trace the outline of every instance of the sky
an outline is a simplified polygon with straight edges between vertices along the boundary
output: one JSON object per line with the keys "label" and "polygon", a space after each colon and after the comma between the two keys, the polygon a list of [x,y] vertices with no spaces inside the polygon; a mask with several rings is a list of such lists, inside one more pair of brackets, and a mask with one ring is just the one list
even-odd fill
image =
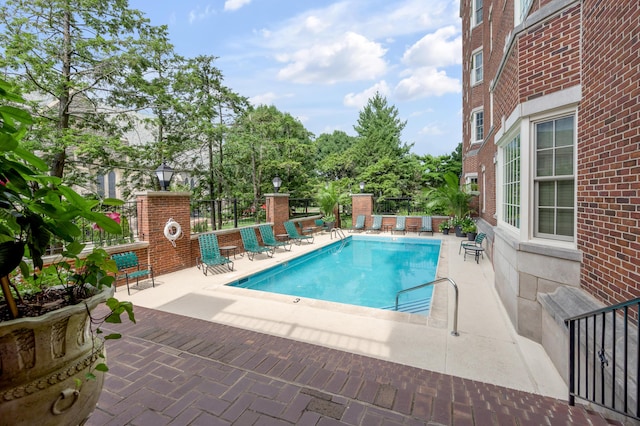
{"label": "sky", "polygon": [[218,57],[216,65],[223,73],[225,85],[257,105],[272,105],[300,120],[315,136],[340,130],[354,136],[359,113],[376,91],[386,97],[388,104],[397,107],[400,119],[407,122],[401,138],[404,143],[413,144],[412,153],[441,155],[451,153],[461,141],[461,25],[459,15],[459,0],[257,0],[129,0],[130,7],[143,11],[153,25],[168,25],[170,39],[178,53],[184,56],[212,55]]}

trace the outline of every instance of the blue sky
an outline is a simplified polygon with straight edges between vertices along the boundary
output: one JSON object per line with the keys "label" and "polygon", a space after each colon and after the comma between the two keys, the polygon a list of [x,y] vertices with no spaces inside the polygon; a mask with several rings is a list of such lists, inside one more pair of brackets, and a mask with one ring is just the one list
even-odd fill
{"label": "blue sky", "polygon": [[168,24],[170,37],[178,53],[185,56],[212,55],[219,57],[216,64],[223,73],[226,85],[255,104],[273,105],[297,118],[315,135],[341,130],[353,136],[359,113],[371,96],[378,90],[407,122],[402,138],[405,143],[414,143],[413,153],[438,155],[451,153],[461,140],[461,32],[459,14],[459,0],[256,0],[130,0],[130,6],[144,12],[154,25]]}

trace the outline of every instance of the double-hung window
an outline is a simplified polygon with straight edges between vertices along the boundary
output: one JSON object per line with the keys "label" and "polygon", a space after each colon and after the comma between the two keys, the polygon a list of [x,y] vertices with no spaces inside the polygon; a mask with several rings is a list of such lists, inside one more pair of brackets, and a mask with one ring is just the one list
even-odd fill
{"label": "double-hung window", "polygon": [[474,85],[481,82],[483,79],[483,54],[482,50],[478,50],[472,54],[471,68],[471,84]]}
{"label": "double-hung window", "polygon": [[547,121],[539,122],[534,125],[535,155],[535,175],[534,179],[535,191],[535,235],[539,237],[570,241],[574,239],[575,205],[575,172],[574,157],[575,135],[575,118],[573,115]]}
{"label": "double-hung window", "polygon": [[503,185],[502,220],[513,227],[520,228],[520,214],[521,205],[520,201],[521,189],[521,152],[520,135],[516,135],[503,149],[503,156],[504,160],[503,171],[504,176]]}
{"label": "double-hung window", "polygon": [[472,113],[471,122],[472,126],[471,143],[479,143],[483,142],[484,138],[484,114],[483,110],[477,110]]}
{"label": "double-hung window", "polygon": [[472,7],[471,26],[474,27],[482,23],[483,19],[483,0],[472,0]]}

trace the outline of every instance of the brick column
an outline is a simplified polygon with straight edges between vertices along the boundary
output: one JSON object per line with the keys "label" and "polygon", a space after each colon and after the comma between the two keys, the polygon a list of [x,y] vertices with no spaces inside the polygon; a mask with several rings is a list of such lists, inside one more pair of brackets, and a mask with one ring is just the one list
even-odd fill
{"label": "brick column", "polygon": [[373,194],[369,193],[360,193],[356,194],[352,194],[352,216],[354,223],[358,215],[365,215],[365,226],[367,227],[371,226],[372,222],[371,216],[373,212]]}
{"label": "brick column", "polygon": [[[159,275],[177,271],[191,266],[195,263],[191,260],[190,196],[188,192],[151,191],[145,193],[137,194],[138,206],[138,223],[140,240],[149,241],[148,258],[139,260],[151,264],[155,275]],[[180,225],[182,232],[182,237],[175,241],[176,247],[164,236],[165,226],[171,218]]]}
{"label": "brick column", "polygon": [[270,194],[265,194],[266,204],[266,221],[274,224],[274,234],[282,234],[286,233],[283,223],[289,219],[289,194],[283,193],[272,193]]}

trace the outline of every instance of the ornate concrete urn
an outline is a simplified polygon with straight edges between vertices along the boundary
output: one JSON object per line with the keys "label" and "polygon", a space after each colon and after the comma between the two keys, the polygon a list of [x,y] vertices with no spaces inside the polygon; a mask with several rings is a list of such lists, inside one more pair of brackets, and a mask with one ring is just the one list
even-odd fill
{"label": "ornate concrete urn", "polygon": [[87,380],[86,375],[100,361],[99,354],[103,353],[104,341],[91,333],[89,312],[113,294],[113,288],[105,288],[101,293],[76,305],[70,306],[33,318],[22,318],[0,323],[0,423],[15,425],[76,425],[84,423],[96,406],[103,384],[104,374],[97,371],[95,380]]}

